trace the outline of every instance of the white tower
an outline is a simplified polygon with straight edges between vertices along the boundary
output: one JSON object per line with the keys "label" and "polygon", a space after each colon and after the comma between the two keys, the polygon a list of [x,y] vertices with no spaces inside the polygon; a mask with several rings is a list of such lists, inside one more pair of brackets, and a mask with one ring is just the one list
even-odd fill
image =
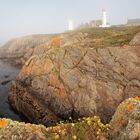
{"label": "white tower", "polygon": [[68,30],[70,31],[74,30],[74,27],[73,22],[74,21],[70,20],[68,22]]}
{"label": "white tower", "polygon": [[106,27],[107,23],[107,18],[106,17],[107,13],[106,15],[106,10],[104,9],[102,9],[102,26],[105,27]]}
{"label": "white tower", "polygon": [[101,27],[109,27],[111,26],[107,24],[107,13],[105,9],[102,9],[102,23]]}

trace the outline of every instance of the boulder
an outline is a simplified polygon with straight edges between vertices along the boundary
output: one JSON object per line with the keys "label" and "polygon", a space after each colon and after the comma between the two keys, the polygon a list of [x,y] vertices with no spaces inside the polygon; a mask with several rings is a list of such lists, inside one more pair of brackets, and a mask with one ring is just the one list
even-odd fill
{"label": "boulder", "polygon": [[127,45],[127,47],[120,46],[97,48],[92,48],[87,45],[85,40],[84,45],[79,43],[71,44],[66,44],[59,47],[52,47],[47,51],[41,54],[32,56],[25,64],[22,69],[16,80],[12,82],[11,91],[9,95],[9,100],[13,108],[27,117],[31,121],[38,123],[42,123],[45,125],[51,125],[55,123],[60,120],[68,119],[70,116],[75,119],[79,117],[88,116],[99,115],[104,122],[109,122],[116,109],[120,103],[127,98],[131,97],[140,96],[140,78],[139,74],[140,70],[140,46],[131,46]]}
{"label": "boulder", "polygon": [[110,123],[110,124],[112,127],[112,129],[110,133],[111,134],[110,137],[111,140],[136,140],[140,139],[140,97],[136,97],[134,98],[130,98],[121,103],[117,109]]}

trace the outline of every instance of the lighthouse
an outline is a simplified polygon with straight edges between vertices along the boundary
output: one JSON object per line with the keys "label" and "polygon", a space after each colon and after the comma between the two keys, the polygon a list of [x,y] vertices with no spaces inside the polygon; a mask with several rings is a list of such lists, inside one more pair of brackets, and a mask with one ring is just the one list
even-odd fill
{"label": "lighthouse", "polygon": [[74,30],[74,27],[73,22],[74,21],[70,20],[68,22],[68,30],[70,31]]}
{"label": "lighthouse", "polygon": [[106,27],[107,23],[107,18],[106,17],[107,13],[106,15],[106,10],[104,9],[102,9],[102,26],[105,27]]}
{"label": "lighthouse", "polygon": [[104,27],[102,28],[106,27],[110,27],[109,23],[108,25],[107,22],[107,13],[105,9],[102,9],[102,23],[101,27]]}

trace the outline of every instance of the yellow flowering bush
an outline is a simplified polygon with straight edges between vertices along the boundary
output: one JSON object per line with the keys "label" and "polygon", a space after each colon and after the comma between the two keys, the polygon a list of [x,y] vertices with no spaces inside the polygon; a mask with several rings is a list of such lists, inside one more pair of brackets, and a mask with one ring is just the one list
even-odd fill
{"label": "yellow flowering bush", "polygon": [[110,128],[110,125],[108,124],[105,125],[103,124],[98,116],[94,116],[94,117],[83,118],[79,119],[76,121],[71,122],[72,120],[71,118],[69,123],[68,120],[66,123],[62,122],[61,122],[55,127],[53,127],[47,128],[47,139],[49,140],[53,139],[64,140],[91,140],[95,139],[100,140],[102,138],[107,139],[107,132]]}

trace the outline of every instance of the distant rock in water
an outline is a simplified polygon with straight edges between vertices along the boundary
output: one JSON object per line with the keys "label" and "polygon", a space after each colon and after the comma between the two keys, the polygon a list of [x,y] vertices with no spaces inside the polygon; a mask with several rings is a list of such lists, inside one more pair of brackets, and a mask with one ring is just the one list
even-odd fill
{"label": "distant rock in water", "polygon": [[73,43],[69,43],[65,42],[65,44],[59,47],[55,47],[51,46],[49,50],[39,55],[34,55],[26,62],[16,80],[12,82],[12,86],[11,91],[9,95],[9,100],[14,109],[25,115],[30,121],[47,125],[51,125],[58,121],[62,119],[68,119],[71,115],[73,119],[84,116],[90,116],[99,115],[104,122],[109,122],[116,109],[120,103],[124,100],[129,97],[140,96],[140,46],[131,46],[127,45],[127,47],[123,46],[105,47],[90,47],[88,43],[89,40],[86,39],[79,42]]}
{"label": "distant rock in water", "polygon": [[6,81],[3,81],[2,80],[1,85],[5,85],[9,83],[11,80],[4,80]]}
{"label": "distant rock in water", "polygon": [[4,75],[4,78],[8,78],[10,76],[8,75]]}

